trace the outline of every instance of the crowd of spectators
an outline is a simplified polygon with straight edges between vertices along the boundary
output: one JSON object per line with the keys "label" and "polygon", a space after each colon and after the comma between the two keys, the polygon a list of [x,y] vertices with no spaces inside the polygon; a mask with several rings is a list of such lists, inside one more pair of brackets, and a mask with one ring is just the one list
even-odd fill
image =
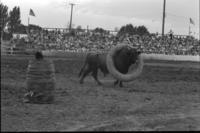
{"label": "crowd of spectators", "polygon": [[192,37],[188,37],[174,36],[172,38],[169,36],[165,36],[163,39],[162,36],[154,35],[150,35],[152,36],[140,36],[133,38],[132,42],[135,45],[145,53],[154,53],[161,54],[174,55],[172,54],[179,55],[200,55],[200,41]]}
{"label": "crowd of spectators", "polygon": [[89,51],[106,51],[110,49],[112,47],[119,43],[128,43],[134,47],[135,47],[144,53],[152,53],[163,54],[174,55],[172,54],[179,55],[200,55],[200,41],[192,37],[186,36],[176,36],[166,35],[163,39],[160,35],[156,34],[152,34],[147,36],[127,35],[129,34],[121,35],[120,37],[115,35],[106,33],[106,34],[90,32],[79,32],[72,36],[58,30],[47,31],[47,30],[43,31],[37,32],[30,32],[29,39],[29,44],[32,44],[32,46],[39,46],[44,50],[56,50],[77,51],[81,52],[80,51],[84,52]]}

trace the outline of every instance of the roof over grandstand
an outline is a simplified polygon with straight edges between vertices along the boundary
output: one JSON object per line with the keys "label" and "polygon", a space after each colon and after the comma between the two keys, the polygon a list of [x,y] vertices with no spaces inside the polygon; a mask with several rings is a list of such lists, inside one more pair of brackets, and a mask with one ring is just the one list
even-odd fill
{"label": "roof over grandstand", "polygon": [[[5,4],[11,9],[15,6],[20,6],[21,12],[22,23],[27,25],[28,14],[30,9],[32,9],[36,16],[34,17],[30,17],[30,23],[38,25],[42,27],[63,28],[67,27],[69,23],[70,17],[70,7],[69,3],[75,3],[73,15],[73,23],[76,26],[80,25],[86,29],[88,25],[91,30],[97,27],[101,27],[108,30],[113,30],[117,27],[119,28],[123,25],[130,23],[137,26],[140,25],[145,25],[149,30],[149,31],[154,33],[156,32],[161,33],[162,28],[162,18],[163,4],[163,0],[0,0]],[[166,26],[165,33],[167,33],[172,29],[175,34],[180,34],[184,35],[188,34],[189,18],[192,18],[196,25],[191,25],[192,34],[197,35],[199,34],[199,0],[166,0]]]}

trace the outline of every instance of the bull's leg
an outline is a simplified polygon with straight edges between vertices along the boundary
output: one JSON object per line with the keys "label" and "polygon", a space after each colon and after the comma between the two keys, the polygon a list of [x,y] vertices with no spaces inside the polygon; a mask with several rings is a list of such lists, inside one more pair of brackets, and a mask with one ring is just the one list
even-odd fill
{"label": "bull's leg", "polygon": [[122,87],[123,87],[123,85],[122,81],[120,81],[119,86]]}
{"label": "bull's leg", "polygon": [[80,84],[83,84],[84,79],[91,71],[91,70],[88,66],[87,69],[84,71],[82,76],[80,80]]}
{"label": "bull's leg", "polygon": [[98,79],[97,75],[98,73],[98,69],[95,69],[92,74],[93,77],[98,84],[98,85],[102,85],[102,84]]}
{"label": "bull's leg", "polygon": [[116,86],[119,82],[119,80],[117,80],[114,82],[114,86]]}

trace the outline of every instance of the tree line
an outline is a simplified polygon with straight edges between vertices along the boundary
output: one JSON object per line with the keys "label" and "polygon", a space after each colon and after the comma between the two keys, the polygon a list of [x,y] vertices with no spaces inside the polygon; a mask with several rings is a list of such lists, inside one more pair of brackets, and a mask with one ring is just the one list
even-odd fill
{"label": "tree line", "polygon": [[133,26],[132,24],[128,24],[123,26],[122,26],[118,32],[117,35],[120,36],[125,34],[134,35],[138,35],[143,36],[141,35],[146,35],[150,34],[148,30],[144,25],[140,26]]}
{"label": "tree line", "polygon": [[[148,35],[150,34],[148,30],[144,25],[138,26],[134,26],[131,24],[127,24],[123,26],[118,30],[115,32],[117,32],[117,36],[122,36],[127,34],[130,35],[140,35],[138,36]],[[109,34],[109,31],[106,30],[102,28],[98,27],[94,29],[93,32],[103,34]],[[83,31],[81,27],[82,26],[77,26],[77,28],[73,30],[73,32],[78,31]]]}
{"label": "tree line", "polygon": [[17,32],[20,28],[21,24],[20,13],[20,7],[16,6],[9,12],[8,13],[8,8],[5,4],[4,6],[1,2],[0,6],[1,18],[1,31],[3,31],[6,26],[8,31],[8,32],[12,34],[12,33]]}

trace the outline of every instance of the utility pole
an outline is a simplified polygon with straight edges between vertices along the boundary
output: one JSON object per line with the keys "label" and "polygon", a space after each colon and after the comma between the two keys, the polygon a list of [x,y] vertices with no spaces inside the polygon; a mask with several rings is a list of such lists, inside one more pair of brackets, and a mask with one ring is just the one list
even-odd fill
{"label": "utility pole", "polygon": [[188,31],[189,37],[191,35],[191,31],[190,22],[189,23],[189,33]]}
{"label": "utility pole", "polygon": [[164,36],[164,32],[165,24],[165,12],[166,0],[164,0],[163,7],[163,15],[162,28],[162,38]]}
{"label": "utility pole", "polygon": [[69,31],[71,31],[72,21],[73,8],[73,7],[75,4],[74,3],[70,3],[71,7],[71,13],[70,20]]}

